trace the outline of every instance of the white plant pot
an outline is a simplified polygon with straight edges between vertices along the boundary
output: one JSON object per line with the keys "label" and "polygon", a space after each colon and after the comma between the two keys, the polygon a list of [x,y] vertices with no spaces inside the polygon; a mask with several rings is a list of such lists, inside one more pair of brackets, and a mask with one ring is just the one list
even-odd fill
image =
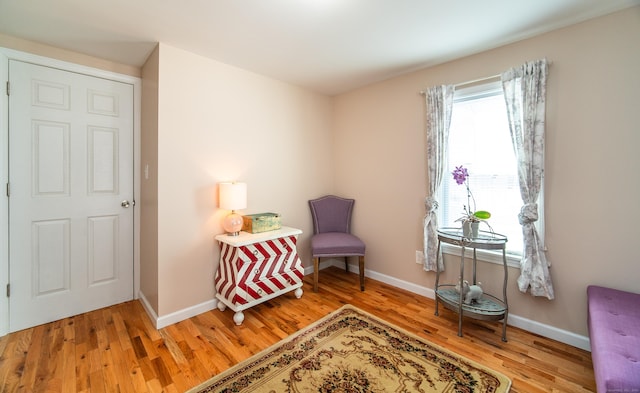
{"label": "white plant pot", "polygon": [[465,221],[463,221],[462,225],[463,233],[463,237],[472,239],[478,237],[479,229],[479,222]]}

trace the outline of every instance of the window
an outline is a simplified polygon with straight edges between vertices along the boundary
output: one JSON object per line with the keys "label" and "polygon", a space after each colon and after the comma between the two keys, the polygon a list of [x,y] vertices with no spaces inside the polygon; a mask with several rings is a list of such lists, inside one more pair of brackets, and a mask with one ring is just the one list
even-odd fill
{"label": "window", "polygon": [[[439,199],[438,220],[441,227],[459,227],[461,223],[455,221],[462,216],[464,207],[467,203],[467,194],[465,186],[456,184],[451,173],[457,166],[463,165],[469,172],[469,186],[476,202],[475,210],[487,210],[492,214],[488,222],[493,230],[508,237],[507,252],[511,257],[509,262],[518,262],[523,248],[522,228],[518,220],[518,215],[523,204],[520,196],[515,157],[511,141],[505,103],[500,82],[496,82],[457,90],[455,94],[447,151],[447,161],[445,165]],[[502,262],[502,258],[493,258],[490,254],[480,258]],[[489,230],[488,226],[482,222],[480,229]],[[470,204],[473,211],[474,205],[473,199]]]}

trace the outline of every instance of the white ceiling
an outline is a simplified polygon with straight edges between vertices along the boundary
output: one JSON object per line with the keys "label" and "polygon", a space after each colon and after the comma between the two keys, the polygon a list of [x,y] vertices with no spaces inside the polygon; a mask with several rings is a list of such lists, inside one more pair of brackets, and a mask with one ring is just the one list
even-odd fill
{"label": "white ceiling", "polygon": [[631,6],[640,4],[639,0],[189,0],[0,0],[0,33],[44,43],[130,65],[141,66],[158,41],[232,65],[329,95],[333,95],[407,72],[489,49]]}

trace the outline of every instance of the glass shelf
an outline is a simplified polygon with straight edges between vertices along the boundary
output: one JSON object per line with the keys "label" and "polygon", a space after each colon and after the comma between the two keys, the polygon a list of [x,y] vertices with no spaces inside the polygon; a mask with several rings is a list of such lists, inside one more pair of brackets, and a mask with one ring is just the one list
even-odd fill
{"label": "glass shelf", "polygon": [[437,229],[438,236],[440,240],[450,244],[472,248],[483,249],[503,249],[507,241],[507,237],[504,235],[489,231],[480,230],[477,237],[471,238],[464,237],[463,234],[462,228],[446,227]]}
{"label": "glass shelf", "polygon": [[483,320],[502,320],[503,324],[502,335],[502,341],[506,341],[506,326],[508,314],[508,308],[506,288],[508,280],[508,272],[506,256],[506,249],[507,237],[492,231],[479,231],[477,236],[470,238],[463,235],[462,228],[446,227],[437,229],[438,241],[438,255],[440,255],[442,243],[454,244],[461,247],[460,262],[459,287],[463,286],[464,276],[465,248],[473,248],[472,279],[468,280],[471,285],[476,285],[476,266],[477,262],[476,249],[493,250],[502,250],[504,271],[503,294],[501,299],[484,291],[481,298],[470,304],[466,304],[460,301],[460,293],[456,291],[454,284],[439,284],[440,270],[436,272],[435,290],[436,294],[435,314],[437,317],[439,302],[445,307],[459,314],[458,336],[462,337],[462,326],[463,316]]}
{"label": "glass shelf", "polygon": [[[462,303],[462,308],[464,316],[472,317],[476,319],[489,320],[499,320],[503,318],[507,309],[505,304],[500,300],[489,294],[484,293],[481,299],[478,300],[469,304]],[[453,285],[441,285],[440,288],[445,288],[436,290],[436,294],[446,307],[456,312],[459,310],[459,294]]]}

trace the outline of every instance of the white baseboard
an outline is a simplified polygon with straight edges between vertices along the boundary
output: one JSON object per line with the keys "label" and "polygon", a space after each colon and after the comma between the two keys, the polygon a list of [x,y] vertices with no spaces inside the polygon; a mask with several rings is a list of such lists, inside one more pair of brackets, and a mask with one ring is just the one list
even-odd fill
{"label": "white baseboard", "polygon": [[572,332],[557,328],[553,326],[544,324],[528,319],[515,315],[509,314],[507,325],[513,326],[548,338],[591,352],[589,337],[576,334]]}
{"label": "white baseboard", "polygon": [[[322,270],[327,268],[331,266],[334,266],[344,268],[344,263],[338,262],[337,260],[331,259],[326,259],[328,260],[320,261],[319,266],[319,270]],[[304,276],[308,275],[313,274],[314,270],[314,266],[309,266],[304,268]],[[359,272],[359,268],[356,268],[355,272]]]}
{"label": "white baseboard", "polygon": [[150,305],[142,292],[139,293],[139,298],[146,312],[154,324],[156,329],[160,329],[173,324],[200,314],[215,309],[217,306],[217,299],[213,299],[166,315],[159,318]]}
{"label": "white baseboard", "polygon": [[144,309],[156,328],[157,329],[158,329],[157,322],[158,317],[157,315],[149,303],[144,295],[140,290],[138,294],[137,298],[141,303]]}
{"label": "white baseboard", "polygon": [[[525,318],[510,313],[507,324],[528,331],[590,352],[590,342],[588,337]],[[211,310],[217,307],[217,298],[172,313],[159,318],[142,293],[140,292],[139,297],[145,310],[155,325],[159,329]],[[365,272],[365,276],[431,299],[435,299],[435,293],[433,289],[402,280],[367,269]],[[319,264],[320,271],[332,265],[344,269],[344,263],[337,260],[326,260]],[[351,272],[359,273],[358,265],[348,264]],[[313,266],[304,268],[304,275],[313,274]]]}
{"label": "white baseboard", "polygon": [[[589,337],[584,336],[549,325],[544,324],[510,313],[508,317],[507,325],[512,326],[579,348],[590,352],[590,342]],[[365,276],[382,282],[417,294],[431,299],[435,299],[435,293],[433,289],[422,286],[366,269]],[[321,269],[331,266],[343,268],[345,264],[334,260],[324,265],[320,264]],[[349,270],[359,274],[359,265],[349,264]],[[309,271],[313,273],[313,267]]]}

